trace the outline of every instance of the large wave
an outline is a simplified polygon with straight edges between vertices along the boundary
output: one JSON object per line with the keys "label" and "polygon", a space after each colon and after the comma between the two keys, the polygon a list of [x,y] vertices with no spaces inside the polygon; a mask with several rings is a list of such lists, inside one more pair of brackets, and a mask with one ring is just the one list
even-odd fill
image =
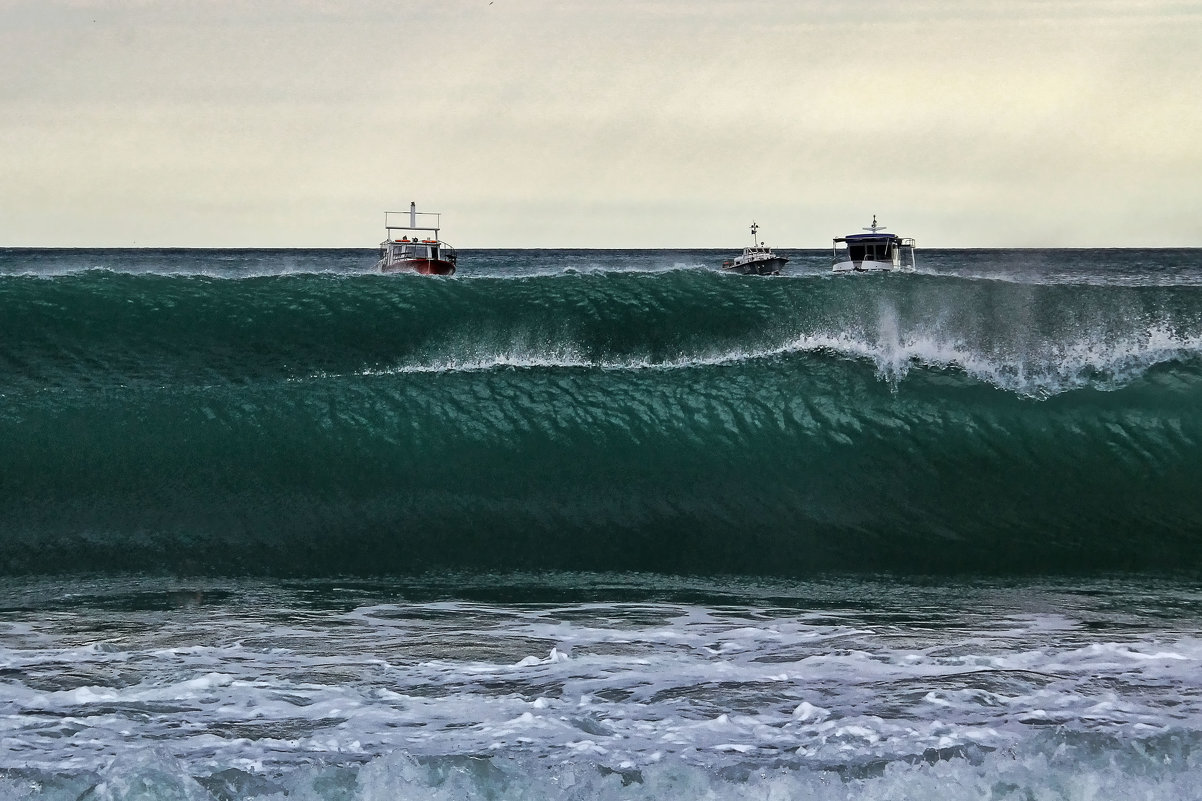
{"label": "large wave", "polygon": [[146,569],[265,573],[382,572],[456,566],[791,573],[816,569],[1035,570],[1181,566],[1202,556],[1202,413],[1202,288],[1032,285],[925,275],[749,281],[705,270],[645,273],[582,272],[489,280],[430,281],[313,274],[223,280],[210,277],[87,273],[54,278],[10,277],[0,282],[0,400],[0,568],[6,571]]}

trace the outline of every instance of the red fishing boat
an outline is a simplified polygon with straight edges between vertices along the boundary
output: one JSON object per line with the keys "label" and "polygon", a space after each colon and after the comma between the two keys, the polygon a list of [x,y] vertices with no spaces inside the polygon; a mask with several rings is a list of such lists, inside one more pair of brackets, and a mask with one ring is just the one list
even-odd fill
{"label": "red fishing boat", "polygon": [[[438,239],[440,213],[420,213],[416,211],[415,203],[411,203],[406,225],[395,224],[396,217],[406,212],[385,212],[386,239],[381,243],[377,268],[381,272],[388,273],[409,271],[431,275],[452,275],[456,272],[457,255],[453,247]],[[433,225],[418,225],[419,221],[428,223],[432,217]]]}

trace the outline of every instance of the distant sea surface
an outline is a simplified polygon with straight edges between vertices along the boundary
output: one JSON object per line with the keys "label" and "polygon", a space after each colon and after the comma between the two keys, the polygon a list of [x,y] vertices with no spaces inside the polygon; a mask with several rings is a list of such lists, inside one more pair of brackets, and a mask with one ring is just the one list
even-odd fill
{"label": "distant sea surface", "polygon": [[919,250],[915,274],[830,275],[827,251],[794,251],[782,277],[733,276],[717,267],[733,250],[463,250],[453,279],[373,274],[374,250],[68,250],[0,248],[0,799],[243,801],[247,799],[1149,799],[1202,799],[1202,250]]}

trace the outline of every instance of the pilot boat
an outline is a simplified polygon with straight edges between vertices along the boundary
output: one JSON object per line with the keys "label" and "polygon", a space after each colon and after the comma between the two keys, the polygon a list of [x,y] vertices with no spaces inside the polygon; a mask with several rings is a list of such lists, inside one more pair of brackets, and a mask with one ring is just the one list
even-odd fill
{"label": "pilot boat", "polygon": [[[422,274],[451,275],[456,271],[457,255],[454,248],[438,238],[440,213],[418,212],[412,201],[408,214],[408,225],[394,224],[398,214],[403,216],[404,212],[385,212],[386,239],[381,243],[376,267],[380,272],[389,273],[410,271]],[[433,225],[418,226],[420,216],[425,223],[433,217]]]}
{"label": "pilot boat", "polygon": [[769,275],[778,274],[789,260],[787,257],[776,254],[762,242],[756,243],[756,235],[759,227],[757,223],[753,222],[750,229],[753,237],[753,246],[744,249],[741,255],[723,262],[722,269],[743,274]]}
{"label": "pilot boat", "polygon": [[912,271],[915,267],[915,239],[885,232],[885,226],[879,225],[874,214],[871,226],[861,229],[869,233],[851,234],[833,239],[833,253],[832,272],[895,271]]}

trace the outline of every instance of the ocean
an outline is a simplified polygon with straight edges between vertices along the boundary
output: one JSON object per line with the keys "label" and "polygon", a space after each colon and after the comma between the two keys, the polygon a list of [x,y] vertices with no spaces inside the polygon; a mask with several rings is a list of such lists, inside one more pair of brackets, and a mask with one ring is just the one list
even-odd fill
{"label": "ocean", "polygon": [[0,249],[0,801],[527,799],[1202,799],[1202,250],[921,250],[915,274],[830,275],[828,251],[796,250],[781,277],[727,275],[721,250],[463,250],[453,279],[373,274],[374,250],[29,249]]}

